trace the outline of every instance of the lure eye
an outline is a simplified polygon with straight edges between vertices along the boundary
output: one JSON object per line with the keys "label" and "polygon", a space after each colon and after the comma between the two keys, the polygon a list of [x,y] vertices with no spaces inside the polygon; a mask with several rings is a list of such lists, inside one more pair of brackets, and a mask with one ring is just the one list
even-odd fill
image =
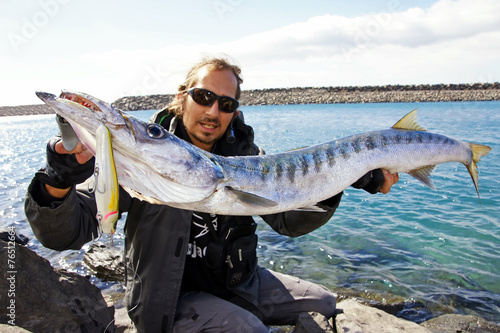
{"label": "lure eye", "polygon": [[152,138],[158,139],[162,138],[165,134],[165,132],[164,128],[157,124],[151,124],[147,127],[146,131],[148,135]]}

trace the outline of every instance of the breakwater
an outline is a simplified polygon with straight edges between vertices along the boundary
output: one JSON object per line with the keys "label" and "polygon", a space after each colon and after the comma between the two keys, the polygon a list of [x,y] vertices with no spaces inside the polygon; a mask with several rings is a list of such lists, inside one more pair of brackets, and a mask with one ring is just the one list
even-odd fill
{"label": "breakwater", "polygon": [[[298,104],[323,104],[346,103],[387,103],[410,102],[438,102],[461,101],[500,101],[500,82],[494,83],[458,84],[414,85],[357,86],[347,87],[313,87],[291,88],[281,88],[250,90],[244,90],[240,99],[241,105],[275,105]],[[116,107],[125,111],[159,109],[164,107],[174,98],[175,94],[158,94],[160,95],[132,96],[123,97],[112,103]],[[54,113],[50,108],[44,105],[21,105],[23,106],[0,107],[0,116],[43,114]]]}

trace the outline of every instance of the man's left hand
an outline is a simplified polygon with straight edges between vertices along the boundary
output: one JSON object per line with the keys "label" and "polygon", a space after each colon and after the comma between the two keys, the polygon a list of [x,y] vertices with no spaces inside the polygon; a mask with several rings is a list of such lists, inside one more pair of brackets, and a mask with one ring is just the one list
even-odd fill
{"label": "man's left hand", "polygon": [[385,181],[381,188],[380,187],[380,192],[386,194],[390,192],[392,186],[399,181],[399,177],[398,173],[391,173],[387,170],[386,169],[382,169],[384,175]]}

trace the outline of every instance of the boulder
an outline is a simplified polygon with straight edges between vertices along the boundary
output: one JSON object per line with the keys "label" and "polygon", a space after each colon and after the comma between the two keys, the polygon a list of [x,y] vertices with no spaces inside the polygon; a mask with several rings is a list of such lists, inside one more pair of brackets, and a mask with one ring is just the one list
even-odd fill
{"label": "boulder", "polygon": [[12,235],[12,241],[0,241],[0,258],[5,258],[1,264],[0,289],[2,293],[0,300],[0,308],[8,311],[0,311],[0,323],[20,327],[33,332],[111,332],[115,331],[114,320],[114,308],[106,303],[99,289],[87,279],[75,273],[53,268],[47,260],[41,257],[28,248],[15,242]]}
{"label": "boulder", "polygon": [[453,333],[457,332],[468,333],[496,333],[500,332],[500,326],[475,316],[469,315],[445,314],[427,321],[420,325],[429,329],[434,333]]}
{"label": "boulder", "polygon": [[338,303],[337,308],[341,313],[337,314],[335,319],[336,323],[336,333],[392,333],[401,332],[424,333],[431,333],[430,330],[415,323],[396,317],[378,309],[363,305],[352,299],[348,299]]}
{"label": "boulder", "polygon": [[308,313],[301,313],[298,319],[293,333],[335,333],[333,326],[331,324],[331,320],[329,320],[324,316],[318,313],[314,312],[310,312]]}
{"label": "boulder", "polygon": [[96,241],[96,242],[91,243],[89,248],[83,257],[83,261],[88,267],[94,271],[96,276],[101,279],[107,281],[114,281],[125,282],[125,270],[123,250],[119,250],[108,245],[103,242]]}

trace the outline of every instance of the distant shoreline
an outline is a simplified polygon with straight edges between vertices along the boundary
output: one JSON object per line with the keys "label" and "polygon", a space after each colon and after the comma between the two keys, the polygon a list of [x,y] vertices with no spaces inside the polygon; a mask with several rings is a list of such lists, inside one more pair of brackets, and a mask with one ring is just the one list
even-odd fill
{"label": "distant shoreline", "polygon": [[[240,100],[242,106],[249,105],[272,105],[305,104],[368,103],[428,102],[471,101],[500,101],[500,82],[493,83],[459,84],[417,85],[360,86],[356,87],[325,87],[281,88],[250,90],[243,91]],[[165,107],[175,95],[165,94],[163,95],[133,96],[124,97],[115,101],[113,105],[124,111],[159,109]],[[25,105],[0,107],[0,116],[10,116],[48,114],[54,113],[49,107],[43,104]]]}

